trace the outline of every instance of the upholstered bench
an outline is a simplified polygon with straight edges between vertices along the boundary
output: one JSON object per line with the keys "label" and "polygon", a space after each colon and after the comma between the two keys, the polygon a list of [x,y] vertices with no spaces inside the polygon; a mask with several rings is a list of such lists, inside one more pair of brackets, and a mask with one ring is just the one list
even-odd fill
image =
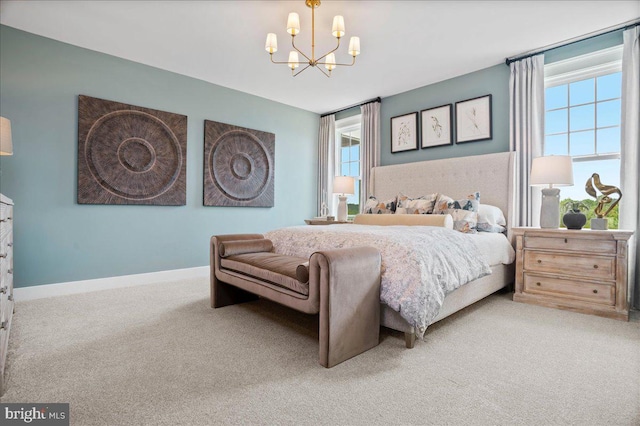
{"label": "upholstered bench", "polygon": [[380,253],[373,247],[360,247],[315,252],[309,259],[273,253],[272,243],[259,233],[212,236],[210,253],[211,307],[217,308],[263,297],[307,314],[319,314],[319,363],[325,367],[330,368],[377,345],[379,341],[380,315]]}

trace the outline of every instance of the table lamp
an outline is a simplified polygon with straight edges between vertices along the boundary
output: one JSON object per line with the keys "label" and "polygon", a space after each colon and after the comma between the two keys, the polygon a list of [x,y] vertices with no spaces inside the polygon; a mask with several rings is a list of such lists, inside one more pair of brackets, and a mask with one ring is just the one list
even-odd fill
{"label": "table lamp", "polygon": [[347,221],[347,195],[353,195],[355,186],[354,178],[347,176],[338,176],[334,178],[333,187],[333,194],[339,194],[339,200],[337,216],[338,221]]}
{"label": "table lamp", "polygon": [[558,228],[560,223],[560,190],[553,186],[573,186],[573,180],[572,160],[571,156],[562,156],[546,156],[534,158],[532,164],[530,179],[530,186],[549,186],[542,189],[542,199],[540,219],[540,228]]}

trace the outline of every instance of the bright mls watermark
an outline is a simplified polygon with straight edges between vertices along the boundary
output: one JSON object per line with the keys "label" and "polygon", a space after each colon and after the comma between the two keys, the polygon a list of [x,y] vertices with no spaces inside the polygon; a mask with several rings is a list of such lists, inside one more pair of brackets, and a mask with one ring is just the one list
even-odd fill
{"label": "bright mls watermark", "polygon": [[9,426],[14,425],[60,426],[69,426],[69,403],[29,403],[25,404],[21,403],[10,403],[4,404],[0,403],[0,414],[1,424]]}

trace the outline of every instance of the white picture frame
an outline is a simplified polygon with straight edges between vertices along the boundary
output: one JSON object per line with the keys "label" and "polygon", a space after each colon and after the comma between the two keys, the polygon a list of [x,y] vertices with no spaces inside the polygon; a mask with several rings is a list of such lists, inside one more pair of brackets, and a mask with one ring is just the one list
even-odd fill
{"label": "white picture frame", "polygon": [[492,94],[470,99],[464,101],[456,102],[456,143],[461,143],[479,141],[492,139]]}
{"label": "white picture frame", "polygon": [[421,111],[421,149],[434,147],[453,144],[453,129],[452,114],[453,104],[449,104],[426,109]]}

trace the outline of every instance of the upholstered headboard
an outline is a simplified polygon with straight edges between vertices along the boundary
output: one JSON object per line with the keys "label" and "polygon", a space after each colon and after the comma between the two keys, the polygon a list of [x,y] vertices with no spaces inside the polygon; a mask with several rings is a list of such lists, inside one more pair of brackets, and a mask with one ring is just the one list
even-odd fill
{"label": "upholstered headboard", "polygon": [[370,194],[381,200],[386,200],[396,196],[400,191],[409,196],[419,196],[437,192],[445,194],[455,199],[460,199],[476,191],[480,191],[480,203],[493,205],[501,208],[506,216],[508,227],[513,223],[514,213],[514,152],[504,152],[500,153],[435,160],[376,167],[372,169]]}

